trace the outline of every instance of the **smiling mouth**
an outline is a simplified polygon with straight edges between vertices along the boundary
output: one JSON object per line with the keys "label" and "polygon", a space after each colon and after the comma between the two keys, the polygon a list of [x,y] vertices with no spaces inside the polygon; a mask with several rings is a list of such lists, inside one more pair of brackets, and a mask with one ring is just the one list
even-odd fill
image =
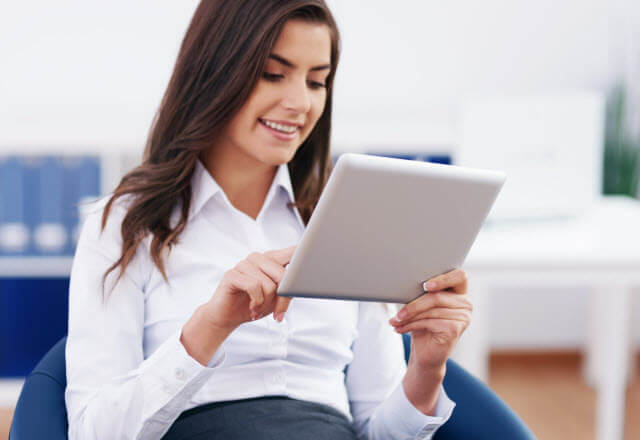
{"label": "smiling mouth", "polygon": [[269,128],[278,132],[285,134],[290,135],[300,130],[300,126],[293,124],[279,123],[259,118],[259,122]]}

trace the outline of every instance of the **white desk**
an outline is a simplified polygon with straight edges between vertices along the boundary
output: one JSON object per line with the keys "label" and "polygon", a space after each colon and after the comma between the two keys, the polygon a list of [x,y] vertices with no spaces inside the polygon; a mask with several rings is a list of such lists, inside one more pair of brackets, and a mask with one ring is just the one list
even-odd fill
{"label": "white desk", "polygon": [[626,197],[605,197],[586,213],[578,218],[566,220],[489,224],[484,227],[469,254],[464,267],[468,274],[470,282],[469,290],[474,302],[474,316],[471,325],[461,340],[454,357],[473,373],[483,380],[487,380],[489,348],[488,322],[491,318],[487,305],[488,296],[492,289],[526,284],[543,288],[568,286],[583,287],[591,296],[589,323],[589,346],[587,352],[585,370],[588,379],[597,389],[597,415],[596,428],[598,440],[622,440],[624,429],[625,393],[629,368],[631,348],[631,308],[632,290],[640,285],[640,202]]}

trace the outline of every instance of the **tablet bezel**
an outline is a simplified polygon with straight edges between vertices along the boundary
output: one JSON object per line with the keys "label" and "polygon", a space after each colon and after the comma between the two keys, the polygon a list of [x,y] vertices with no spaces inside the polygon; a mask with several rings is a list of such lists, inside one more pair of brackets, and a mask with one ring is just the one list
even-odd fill
{"label": "tablet bezel", "polygon": [[[506,179],[505,174],[501,172],[350,153],[340,156],[301,239],[278,287],[278,295],[283,296],[399,303],[406,303],[423,294],[422,281],[461,266]],[[435,223],[428,232],[419,229],[422,217],[426,228],[430,220]],[[459,216],[453,219],[440,209],[455,211]],[[399,231],[389,229],[391,224],[406,229]],[[394,213],[387,212],[385,205],[392,206]],[[385,276],[383,272],[389,269],[394,271]],[[436,250],[443,258],[432,255]],[[406,216],[421,216],[417,220]],[[400,218],[397,211],[406,213]]]}

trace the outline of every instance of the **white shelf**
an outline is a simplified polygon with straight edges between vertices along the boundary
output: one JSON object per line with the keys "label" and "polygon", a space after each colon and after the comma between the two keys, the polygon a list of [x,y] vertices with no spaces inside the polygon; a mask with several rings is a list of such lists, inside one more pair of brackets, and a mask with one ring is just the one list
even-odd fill
{"label": "white shelf", "polygon": [[15,408],[22,388],[24,383],[24,378],[4,378],[0,380],[0,407],[9,408]]}
{"label": "white shelf", "polygon": [[43,257],[36,257],[27,256],[23,257],[0,257],[0,277],[5,278],[28,278],[51,277],[67,277],[70,275],[73,257],[69,256]]}
{"label": "white shelf", "polygon": [[100,142],[90,139],[83,141],[77,141],[66,143],[56,143],[48,142],[44,139],[38,141],[24,142],[16,141],[12,143],[0,138],[0,156],[44,156],[51,155],[64,157],[69,156],[87,155],[96,156],[103,158],[120,157],[134,158],[141,158],[143,151],[141,147],[127,142],[118,143]]}
{"label": "white shelf", "polygon": [[372,152],[406,154],[453,154],[459,141],[454,127],[444,124],[429,124],[422,120],[409,119],[405,120],[395,120],[375,119],[359,120],[353,117],[334,118],[332,130],[331,147],[333,155],[349,152],[360,153]]}

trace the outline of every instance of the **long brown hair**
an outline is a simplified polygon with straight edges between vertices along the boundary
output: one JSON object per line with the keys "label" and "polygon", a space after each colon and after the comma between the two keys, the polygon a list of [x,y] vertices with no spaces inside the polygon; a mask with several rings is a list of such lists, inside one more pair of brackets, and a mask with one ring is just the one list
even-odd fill
{"label": "long brown hair", "polygon": [[[192,191],[191,178],[201,153],[211,147],[216,137],[243,105],[261,77],[268,57],[284,25],[288,20],[297,19],[326,24],[331,32],[331,71],[328,77],[325,109],[316,125],[288,165],[298,209],[304,222],[308,221],[331,171],[330,140],[333,80],[339,57],[339,33],[335,22],[324,0],[202,0],[196,10],[184,37],[170,81],[150,129],[142,163],[123,177],[105,207],[101,222],[104,231],[112,204],[119,198],[126,195],[131,199],[121,225],[122,251],[120,258],[106,271],[103,280],[116,268],[120,267],[119,281],[142,240],[151,233],[150,257],[167,281],[162,253],[176,244],[187,223]],[[171,224],[171,213],[179,207],[180,216],[177,224]]]}

